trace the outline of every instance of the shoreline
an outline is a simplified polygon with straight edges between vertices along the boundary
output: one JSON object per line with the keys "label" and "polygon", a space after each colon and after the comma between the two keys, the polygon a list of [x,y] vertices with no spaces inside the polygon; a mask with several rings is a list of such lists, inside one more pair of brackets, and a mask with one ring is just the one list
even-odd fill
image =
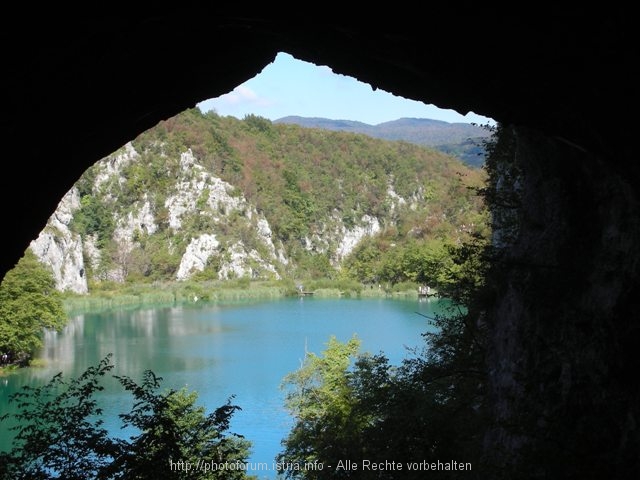
{"label": "shoreline", "polygon": [[[85,294],[66,294],[63,300],[63,304],[68,316],[90,313],[97,313],[112,310],[143,308],[149,306],[167,306],[194,305],[198,303],[233,303],[254,300],[266,300],[300,296],[291,284],[268,284],[236,281],[229,284],[211,284],[206,282],[200,283],[154,285],[148,284],[125,285],[111,290],[99,290]],[[352,284],[346,285],[336,282],[324,282],[319,282],[316,288],[311,281],[308,291],[312,293],[314,298],[393,298],[420,299],[417,288],[403,289],[395,291]]]}

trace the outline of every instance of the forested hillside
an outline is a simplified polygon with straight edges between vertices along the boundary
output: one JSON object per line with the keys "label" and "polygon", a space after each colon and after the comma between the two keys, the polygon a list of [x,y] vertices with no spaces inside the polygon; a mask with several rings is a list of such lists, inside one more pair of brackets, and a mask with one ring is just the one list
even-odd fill
{"label": "forested hillside", "polygon": [[484,163],[486,154],[483,143],[491,136],[491,129],[483,126],[466,123],[451,123],[439,120],[418,118],[403,118],[374,125],[348,120],[336,120],[311,117],[288,116],[278,119],[274,123],[281,123],[294,124],[310,128],[316,128],[355,133],[362,133],[375,138],[394,141],[400,140],[418,145],[432,147],[437,150],[459,157],[465,164],[475,167],[481,167]]}
{"label": "forested hillside", "polygon": [[359,134],[305,128],[289,124],[277,124],[252,114],[241,120],[192,109],[157,125],[90,168],[67,195],[32,248],[41,259],[52,266],[60,289],[84,292],[93,282],[136,280],[225,279],[247,277],[253,279],[332,277],[345,274],[364,282],[374,282],[386,275],[389,282],[412,278],[412,272],[391,271],[385,260],[393,257],[396,265],[408,251],[459,243],[475,231],[487,231],[487,218],[476,190],[484,185],[484,171],[465,166],[460,160],[433,149],[399,141],[386,141]]}

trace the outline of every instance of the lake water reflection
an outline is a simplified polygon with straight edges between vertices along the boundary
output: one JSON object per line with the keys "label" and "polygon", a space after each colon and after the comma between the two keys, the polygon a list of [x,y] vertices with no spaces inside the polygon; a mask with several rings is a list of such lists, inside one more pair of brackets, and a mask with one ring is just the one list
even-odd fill
{"label": "lake water reflection", "polygon": [[[384,352],[393,364],[412,354],[406,349],[423,346],[421,334],[432,328],[425,316],[433,316],[441,306],[438,301],[375,299],[321,299],[305,297],[231,305],[198,304],[168,308],[147,309],[79,315],[71,319],[63,333],[48,335],[42,355],[47,361],[47,367],[28,370],[0,379],[0,413],[13,407],[7,404],[8,396],[24,385],[36,386],[45,383],[59,371],[70,377],[80,375],[89,365],[95,365],[109,353],[113,354],[113,374],[141,380],[143,372],[148,369],[163,378],[162,387],[178,389],[184,387],[198,392],[198,403],[210,412],[234,395],[233,403],[242,407],[234,416],[232,430],[245,436],[254,443],[250,461],[271,463],[281,448],[280,442],[291,426],[291,420],[283,406],[283,395],[279,388],[282,377],[300,366],[306,350],[320,354],[332,334],[343,342],[356,335],[362,340],[362,350],[374,353]],[[105,410],[105,425],[115,435],[123,435],[117,414],[129,410],[131,399],[114,380],[109,380],[99,399]],[[8,449],[6,430],[3,426],[0,435],[0,448]],[[275,478],[275,472],[259,472],[260,478]]]}

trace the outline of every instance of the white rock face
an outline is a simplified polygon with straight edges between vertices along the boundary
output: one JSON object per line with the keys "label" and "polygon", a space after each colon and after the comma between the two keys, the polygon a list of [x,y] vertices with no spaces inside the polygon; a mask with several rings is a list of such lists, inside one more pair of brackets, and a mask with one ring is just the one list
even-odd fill
{"label": "white rock face", "polygon": [[341,259],[348,255],[365,236],[371,236],[377,234],[381,229],[379,221],[376,217],[365,215],[361,218],[362,226],[357,226],[351,230],[344,229],[342,238],[336,250],[336,256]]}
{"label": "white rock face", "polygon": [[193,238],[187,248],[183,256],[176,276],[177,280],[185,280],[195,273],[204,270],[211,255],[216,252],[219,245],[215,235],[211,234],[203,234],[197,238]]}
{"label": "white rock face", "polygon": [[83,247],[82,240],[79,235],[72,232],[69,227],[74,211],[80,207],[78,190],[74,187],[63,197],[54,213],[50,218],[47,225],[35,240],[31,242],[30,246],[40,261],[50,266],[53,271],[57,289],[61,291],[70,291],[81,294],[87,293],[88,289],[83,256]]}
{"label": "white rock face", "polygon": [[[259,253],[255,250],[247,252],[242,242],[237,242],[225,250],[225,258],[222,262],[217,275],[219,279],[225,280],[233,278],[241,278],[247,276],[251,278],[263,276],[267,273],[276,278],[280,278],[274,266],[260,257]],[[204,270],[211,255],[219,253],[220,244],[214,234],[205,234],[192,239],[183,256],[176,276],[177,280],[184,280],[190,278],[193,274]]]}
{"label": "white rock face", "polygon": [[392,184],[389,184],[387,190],[387,197],[390,201],[392,211],[395,210],[396,206],[401,206],[407,203],[405,199],[397,194],[394,189]]}
{"label": "white rock face", "polygon": [[[216,225],[226,223],[228,215],[235,211],[242,211],[243,216],[248,225],[252,225],[258,240],[266,246],[272,260],[277,260],[282,256],[281,251],[277,253],[273,240],[273,233],[267,220],[256,212],[255,206],[249,204],[243,196],[234,194],[236,189],[230,184],[210,174],[197,161],[190,150],[181,155],[180,163],[183,180],[176,183],[176,193],[166,199],[165,206],[168,210],[169,226],[176,232],[182,228],[183,215],[196,213],[210,216]],[[262,275],[266,272],[277,277],[276,268],[254,250],[247,252],[245,247],[240,241],[230,246],[226,245],[225,256],[228,260],[224,261],[217,277],[222,279],[258,275]],[[221,248],[214,232],[209,232],[192,239],[183,256],[176,276],[178,280],[185,280],[195,273],[204,269],[210,256]],[[259,265],[260,274],[248,264],[250,264]],[[203,199],[206,205],[202,205]]]}
{"label": "white rock face", "polygon": [[[332,264],[336,266],[347,256],[351,253],[360,241],[367,236],[372,236],[381,231],[380,219],[367,214],[362,216],[358,225],[351,229],[346,228],[342,219],[342,214],[335,209],[328,224],[321,225],[313,234],[303,239],[305,249],[317,253],[326,253],[332,245],[338,244],[331,259]],[[395,192],[392,183],[389,183],[386,194],[386,199],[392,212],[397,209],[405,207],[413,208],[406,200]]]}
{"label": "white rock face", "polygon": [[136,160],[140,155],[134,148],[131,142],[128,142],[124,147],[124,152],[104,160],[100,162],[100,167],[95,179],[94,186],[98,189],[111,178],[117,177],[121,183],[125,181],[124,177],[121,174],[122,169],[131,162]]}
{"label": "white rock face", "polygon": [[217,177],[212,176],[198,163],[190,150],[181,154],[180,166],[184,175],[192,178],[179,182],[176,186],[177,193],[167,198],[164,205],[168,210],[170,227],[177,231],[181,228],[182,224],[181,218],[184,213],[196,211],[198,201],[203,193],[208,190],[207,204],[214,212],[218,212],[222,215],[228,214],[230,211],[247,207],[247,203],[244,197],[229,195],[235,188]]}
{"label": "white rock face", "polygon": [[265,218],[258,218],[256,226],[256,232],[261,241],[267,246],[269,250],[272,257],[276,257],[276,251],[275,246],[272,239],[272,231],[268,222]]}
{"label": "white rock face", "polygon": [[[276,271],[275,267],[261,258],[258,252],[254,250],[247,252],[244,246],[241,242],[237,242],[227,250],[228,260],[223,263],[218,274],[219,279],[243,278],[244,277],[254,278],[265,275],[265,271],[269,273],[276,279],[280,279],[280,275]],[[258,264],[257,269],[249,263]]]}
{"label": "white rock face", "polygon": [[146,199],[139,209],[129,212],[125,218],[121,218],[117,220],[117,225],[114,231],[114,239],[133,245],[133,238],[136,231],[140,231],[141,233],[152,234],[157,231],[157,227],[154,216],[151,210],[150,202]]}

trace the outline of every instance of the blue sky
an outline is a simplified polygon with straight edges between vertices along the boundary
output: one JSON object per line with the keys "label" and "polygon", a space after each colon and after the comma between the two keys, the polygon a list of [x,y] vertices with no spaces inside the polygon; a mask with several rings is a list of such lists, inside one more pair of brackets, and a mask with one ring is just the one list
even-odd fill
{"label": "blue sky", "polygon": [[415,101],[402,98],[381,90],[374,91],[370,85],[350,77],[333,73],[329,67],[316,65],[298,60],[288,54],[279,53],[273,63],[266,66],[262,72],[225,95],[199,103],[198,107],[203,111],[213,110],[221,116],[232,116],[241,119],[248,114],[254,114],[273,120],[291,115],[307,117],[319,117],[337,120],[354,120],[374,125],[404,117],[436,119],[452,123],[457,122],[482,124],[495,123],[491,119],[471,113],[464,116],[453,110],[447,110]]}

